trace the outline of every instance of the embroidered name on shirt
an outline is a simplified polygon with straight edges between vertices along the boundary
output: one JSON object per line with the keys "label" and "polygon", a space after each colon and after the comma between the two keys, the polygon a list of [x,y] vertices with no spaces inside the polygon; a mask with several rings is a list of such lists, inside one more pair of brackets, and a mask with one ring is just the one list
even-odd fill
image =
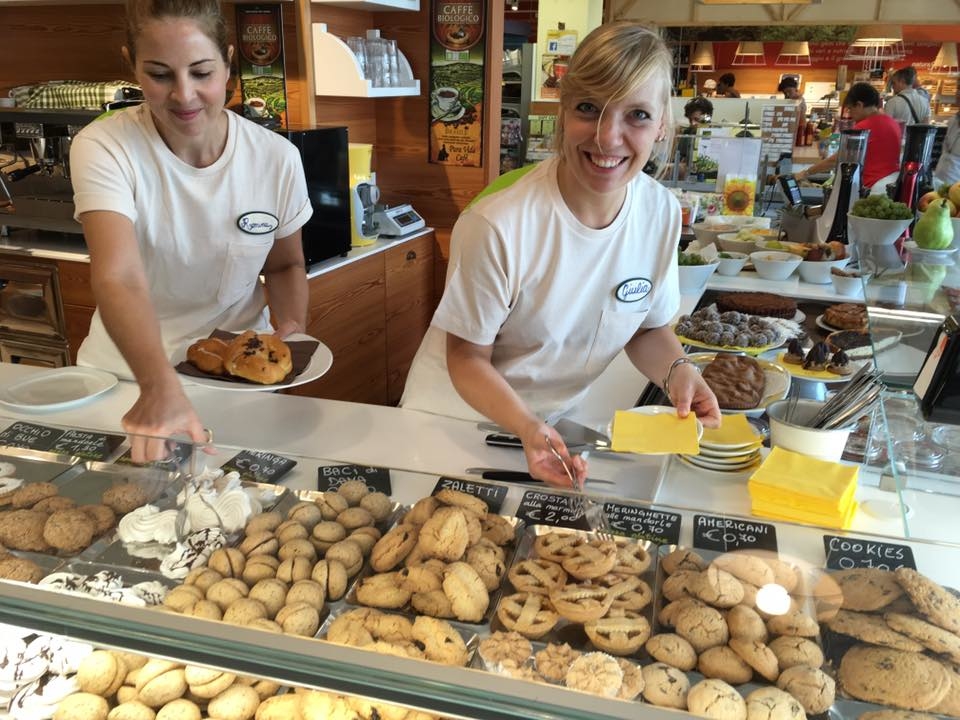
{"label": "embroidered name on shirt", "polygon": [[239,217],[237,221],[238,228],[245,233],[257,235],[270,233],[277,229],[279,225],[279,221],[277,217],[269,213],[260,211],[254,211],[243,214]]}
{"label": "embroidered name on shirt", "polygon": [[652,291],[652,284],[650,280],[645,278],[629,278],[621,283],[617,288],[615,294],[618,300],[625,302],[636,302],[646,297]]}

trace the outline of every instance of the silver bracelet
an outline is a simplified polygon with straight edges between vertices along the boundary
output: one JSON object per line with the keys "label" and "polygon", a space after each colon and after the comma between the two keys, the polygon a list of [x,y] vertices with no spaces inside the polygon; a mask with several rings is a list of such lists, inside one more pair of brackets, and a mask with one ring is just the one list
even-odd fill
{"label": "silver bracelet", "polygon": [[685,364],[689,364],[696,368],[699,373],[699,369],[693,361],[689,357],[681,356],[672,362],[664,379],[662,385],[663,392],[672,403],[669,387],[670,380],[673,372],[679,365]]}

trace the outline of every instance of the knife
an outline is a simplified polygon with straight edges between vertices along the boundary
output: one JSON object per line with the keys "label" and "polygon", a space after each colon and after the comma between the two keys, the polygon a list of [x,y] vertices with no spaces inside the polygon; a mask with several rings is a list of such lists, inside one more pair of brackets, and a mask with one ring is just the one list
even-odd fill
{"label": "knife", "polygon": [[[595,450],[611,450],[611,441],[609,437],[589,427],[565,418],[561,418],[553,425],[569,449],[587,448]],[[481,422],[477,424],[477,428],[492,434],[487,436],[486,443],[492,445],[510,447],[521,447],[522,444],[517,436],[507,432],[502,427],[490,422]]]}
{"label": "knife", "polygon": [[[469,474],[477,474],[486,479],[525,484],[534,484],[543,485],[544,481],[534,478],[528,473],[520,471],[502,470],[490,468],[469,468],[465,471]],[[593,484],[616,485],[616,482],[607,480],[592,478],[586,478],[585,484]]]}

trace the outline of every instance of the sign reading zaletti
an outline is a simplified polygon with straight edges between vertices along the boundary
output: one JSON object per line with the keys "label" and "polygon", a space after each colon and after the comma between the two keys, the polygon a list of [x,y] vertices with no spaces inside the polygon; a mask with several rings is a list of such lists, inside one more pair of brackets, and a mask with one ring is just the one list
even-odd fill
{"label": "sign reading zaletti", "polygon": [[431,44],[429,162],[441,164],[476,167],[481,166],[482,144],[482,114],[484,87],[483,73],[485,54],[484,40],[486,4],[485,0],[468,0],[464,2],[433,1],[431,9],[432,40]]}

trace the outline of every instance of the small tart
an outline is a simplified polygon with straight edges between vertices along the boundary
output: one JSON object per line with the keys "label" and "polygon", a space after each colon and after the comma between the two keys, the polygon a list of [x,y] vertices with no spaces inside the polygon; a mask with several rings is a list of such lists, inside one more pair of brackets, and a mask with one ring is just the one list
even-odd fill
{"label": "small tart", "polygon": [[643,616],[631,617],[607,617],[585,623],[584,629],[592,644],[597,648],[615,655],[629,655],[638,651],[649,638],[651,629],[648,621]]}
{"label": "small tart", "polygon": [[623,671],[616,659],[604,653],[597,652],[583,654],[572,663],[565,677],[565,684],[570,688],[607,697],[615,697],[618,693],[623,680]]}
{"label": "small tart", "polygon": [[640,575],[648,570],[652,561],[652,557],[641,542],[630,540],[626,541],[618,540],[617,545],[617,559],[612,571],[621,574]]}
{"label": "small tart", "polygon": [[551,608],[548,598],[544,595],[535,593],[521,592],[502,598],[497,609],[497,616],[500,621],[508,630],[512,630],[532,639],[539,639],[552,630],[559,620],[559,614]]}
{"label": "small tart", "polygon": [[522,665],[532,655],[532,646],[529,640],[517,632],[512,632],[495,631],[488,637],[481,640],[478,646],[478,651],[482,659],[488,667],[494,667],[503,662],[511,661],[516,665]]}
{"label": "small tart", "polygon": [[567,585],[560,588],[554,589],[550,594],[550,600],[557,612],[565,618],[574,622],[584,623],[593,620],[598,619],[608,612],[614,598],[606,588],[582,585]]}
{"label": "small tart", "polygon": [[618,551],[615,541],[602,541],[588,543],[574,548],[571,554],[564,558],[561,564],[564,570],[570,575],[580,580],[586,580],[596,578],[609,573],[616,564]]}
{"label": "small tart", "polygon": [[575,549],[587,542],[584,537],[571,533],[549,532],[538,536],[534,542],[534,547],[537,557],[559,563],[572,554]]}
{"label": "small tart", "polygon": [[554,588],[566,585],[567,575],[560,564],[548,560],[540,559],[527,559],[514,564],[508,572],[508,578],[515,589],[520,592],[527,592],[547,595]]}

